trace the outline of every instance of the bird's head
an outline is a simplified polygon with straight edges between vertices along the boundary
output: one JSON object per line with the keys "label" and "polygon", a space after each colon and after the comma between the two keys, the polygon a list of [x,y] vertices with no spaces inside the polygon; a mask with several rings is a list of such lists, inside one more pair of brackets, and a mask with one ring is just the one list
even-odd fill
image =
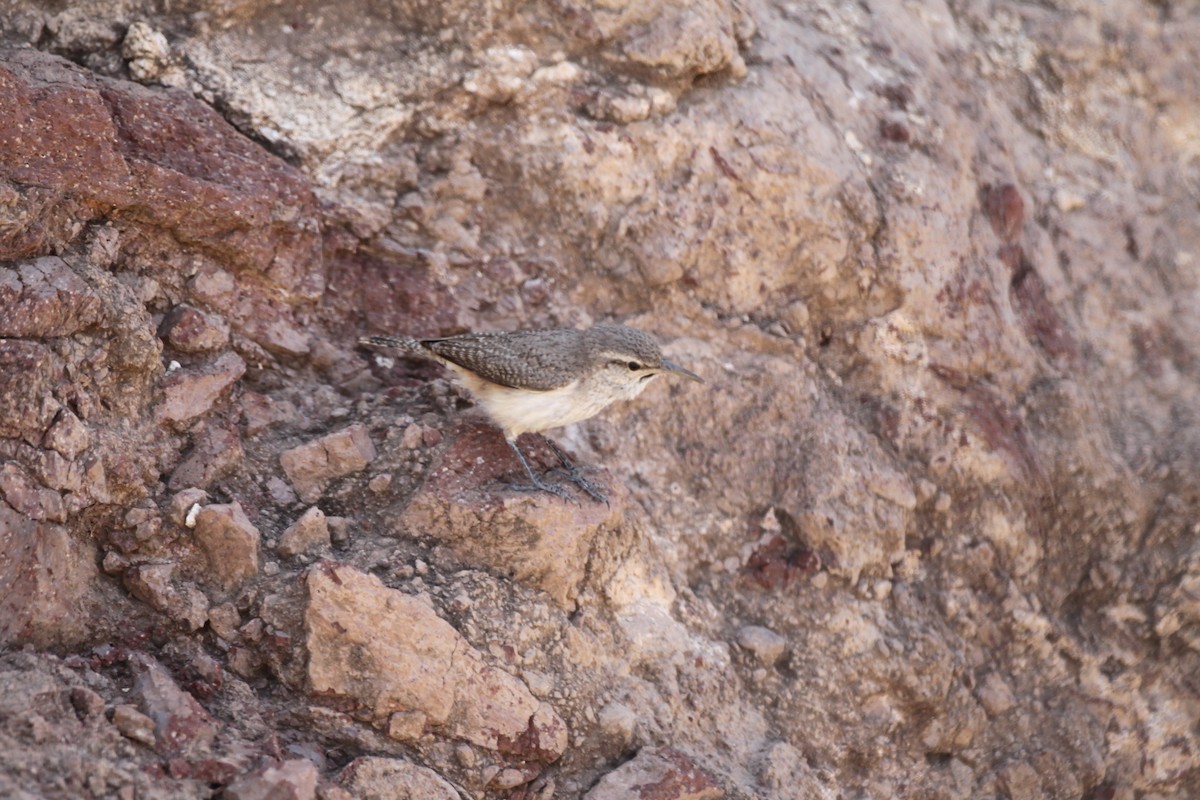
{"label": "bird's head", "polygon": [[588,331],[589,347],[592,354],[592,362],[598,366],[598,377],[620,397],[626,399],[635,397],[656,377],[662,375],[673,375],[703,383],[703,379],[691,371],[664,358],[658,343],[646,333],[626,326],[600,325]]}

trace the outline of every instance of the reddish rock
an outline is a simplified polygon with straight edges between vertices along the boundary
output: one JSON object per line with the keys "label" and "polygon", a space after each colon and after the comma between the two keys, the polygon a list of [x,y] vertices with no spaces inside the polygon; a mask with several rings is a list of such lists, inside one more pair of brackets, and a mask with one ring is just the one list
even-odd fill
{"label": "reddish rock", "polygon": [[361,471],[376,457],[375,448],[365,427],[359,423],[282,453],[279,461],[301,500],[310,504],[316,502],[330,483],[337,478]]}
{"label": "reddish rock", "polygon": [[191,584],[176,585],[173,581],[174,565],[170,563],[150,563],[131,566],[123,572],[123,584],[133,596],[175,620],[185,623],[189,630],[197,630],[208,621],[208,604],[206,596]]}
{"label": "reddish rock", "polygon": [[283,424],[291,424],[297,420],[296,407],[289,401],[269,397],[260,393],[247,391],[242,394],[240,401],[243,422],[246,435],[252,436],[274,425]]}
{"label": "reddish rock", "polygon": [[342,770],[337,779],[339,784],[357,798],[420,798],[424,800],[459,800],[460,796],[451,785],[433,770],[399,759],[370,756],[364,756],[355,759]]}
{"label": "reddish rock", "polygon": [[90,287],[60,257],[48,256],[18,265],[14,269],[0,268],[0,337],[43,338],[66,336],[97,323],[101,316],[99,299]]}
{"label": "reddish rock", "polygon": [[181,304],[171,309],[165,316],[159,328],[159,335],[164,338],[169,345],[177,350],[188,353],[206,352],[223,349],[229,342],[229,324],[214,314],[210,314],[185,304]]}
{"label": "reddish rock", "polygon": [[90,446],[91,438],[88,429],[70,409],[64,407],[59,413],[57,418],[46,433],[42,445],[57,452],[72,462]]}
{"label": "reddish rock", "polygon": [[104,712],[106,704],[102,696],[89,688],[80,686],[71,689],[69,697],[72,706],[81,720],[85,720],[95,718]]}
{"label": "reddish rock", "polygon": [[1025,215],[1024,202],[1016,185],[1006,184],[984,186],[981,191],[981,199],[983,210],[995,234],[1004,242],[1015,242],[1021,237]]}
{"label": "reddish rock", "polygon": [[317,767],[308,759],[291,759],[274,766],[263,767],[247,775],[241,777],[226,787],[222,795],[223,800],[313,800],[316,796],[318,773]]}
{"label": "reddish rock", "polygon": [[325,514],[315,506],[310,508],[286,530],[280,538],[277,550],[281,555],[292,556],[330,545],[330,536]]}
{"label": "reddish rock", "polygon": [[248,578],[258,574],[259,566],[258,555],[260,535],[258,530],[250,522],[238,502],[228,504],[214,504],[203,507],[196,516],[195,539],[207,556],[212,576],[218,583],[228,589],[232,589]]}
{"label": "reddish rock", "polygon": [[53,522],[66,522],[66,514],[61,494],[55,491],[36,486],[25,471],[13,463],[0,464],[0,496],[18,512],[34,520],[47,520]]}
{"label": "reddish rock", "polygon": [[[5,50],[0,75],[0,119],[20,119],[21,125],[0,126],[0,173],[19,183],[58,193],[58,207],[67,213],[77,205],[101,211],[107,216],[169,231],[177,241],[205,248],[231,263],[265,273],[275,284],[301,297],[313,297],[322,289],[322,272],[311,268],[320,259],[315,200],[304,176],[238,132],[208,105],[186,93],[158,91],[88,73],[63,60],[33,49]],[[0,240],[0,259],[12,259],[44,247],[55,228],[29,226],[6,232]],[[96,215],[79,209],[82,219]]]}
{"label": "reddish rock", "polygon": [[314,691],[343,697],[363,707],[383,726],[394,712],[420,712],[427,717],[429,727],[475,744],[544,763],[555,760],[567,746],[566,725],[550,707],[538,701],[517,678],[485,662],[483,656],[422,600],[385,587],[375,576],[326,561],[309,570],[307,579],[308,597],[305,620],[309,683]]}
{"label": "reddish rock", "polygon": [[172,473],[168,485],[169,490],[176,491],[191,487],[203,488],[228,475],[241,465],[245,457],[240,438],[235,430],[217,427],[208,427],[197,436],[194,446]]}
{"label": "reddish rock", "polygon": [[183,690],[157,660],[143,653],[136,653],[130,656],[130,664],[135,674],[134,695],[143,711],[153,720],[155,748],[161,755],[199,754],[209,748],[217,734],[217,725],[193,696]]}
{"label": "reddish rock", "polygon": [[52,391],[60,376],[61,366],[54,354],[42,344],[31,341],[0,339],[0,437],[21,438],[35,447],[40,443],[46,430],[61,408],[52,396]]}
{"label": "reddish rock", "polygon": [[158,419],[171,422],[186,422],[207,412],[222,394],[244,374],[247,365],[236,353],[229,352],[222,355],[210,364],[196,369],[178,370],[170,374],[160,383],[163,399],[157,410]]}
{"label": "reddish rock", "polygon": [[673,747],[659,748],[644,748],[637,756],[606,775],[585,795],[585,800],[718,800],[726,795],[709,773],[699,767],[688,757]]}
{"label": "reddish rock", "polygon": [[311,335],[308,330],[296,320],[293,310],[274,297],[253,286],[237,282],[233,275],[221,269],[209,268],[197,275],[189,284],[192,293],[197,300],[212,308],[219,308],[240,332],[269,352],[285,356],[298,356],[308,353]]}
{"label": "reddish rock", "polygon": [[0,646],[15,647],[27,643],[40,647],[67,646],[81,641],[94,633],[90,624],[93,599],[91,585],[98,573],[94,548],[73,536],[62,526],[33,520],[0,501],[0,622]]}

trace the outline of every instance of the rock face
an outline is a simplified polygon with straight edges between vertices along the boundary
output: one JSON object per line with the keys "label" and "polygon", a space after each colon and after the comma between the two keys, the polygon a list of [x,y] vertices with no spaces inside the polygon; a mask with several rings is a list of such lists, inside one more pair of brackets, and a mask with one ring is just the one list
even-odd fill
{"label": "rock face", "polygon": [[227,588],[235,587],[245,580],[257,574],[259,569],[259,532],[249,521],[239,503],[206,505],[196,516],[195,525],[196,541],[207,556],[212,575]]}
{"label": "rock face", "polygon": [[[0,652],[0,796],[235,797],[818,797],[1200,797],[1200,543],[1200,398],[1199,11],[1187,3],[769,3],[753,0],[477,4],[351,0],[332,15],[321,3],[8,0],[0,17]],[[706,384],[653,383],[639,399],[553,436],[611,496],[610,506],[515,491],[521,466],[435,364],[359,353],[358,335],[590,324],[613,319],[649,330]],[[522,445],[550,481],[557,462],[532,435]]]}
{"label": "rock face", "polygon": [[280,457],[281,465],[300,498],[307,503],[314,502],[320,498],[328,484],[338,478],[361,471],[376,457],[375,449],[363,425],[356,425],[286,451]]}
{"label": "rock face", "polygon": [[351,700],[376,719],[387,720],[394,714],[415,712],[424,717],[426,726],[488,749],[547,762],[557,759],[567,747],[567,728],[552,708],[534,698],[519,680],[499,669],[487,665],[483,658],[424,601],[384,587],[377,578],[326,562],[310,571],[306,582],[309,598],[305,611],[305,643],[309,656],[307,678],[314,691]]}

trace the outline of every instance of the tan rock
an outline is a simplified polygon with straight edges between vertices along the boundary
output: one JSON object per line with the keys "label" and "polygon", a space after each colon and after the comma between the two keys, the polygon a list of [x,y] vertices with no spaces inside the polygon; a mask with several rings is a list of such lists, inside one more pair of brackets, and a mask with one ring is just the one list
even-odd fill
{"label": "tan rock", "polygon": [[121,704],[114,707],[112,722],[117,729],[126,737],[149,746],[153,746],[155,742],[154,729],[154,722],[147,716],[139,711],[133,704]]}
{"label": "tan rock", "polygon": [[[176,492],[172,497],[170,507],[170,518],[176,525],[191,527],[195,521],[193,514],[199,512],[196,506],[207,501],[209,496],[207,492],[197,487],[187,487]],[[192,524],[188,524],[188,517],[192,515]]]}
{"label": "tan rock", "polygon": [[390,715],[387,725],[387,734],[391,738],[403,741],[415,741],[423,735],[427,719],[424,713],[416,711],[408,712],[395,712]]}
{"label": "tan rock", "polygon": [[280,460],[283,468],[301,500],[310,504],[316,502],[330,483],[338,478],[361,471],[376,457],[376,450],[364,425],[356,424],[282,453]]}
{"label": "tan rock", "polygon": [[233,603],[221,603],[208,611],[208,622],[214,633],[227,642],[236,642],[239,637],[239,627],[241,623],[241,614]]}
{"label": "tan rock", "polygon": [[217,583],[228,589],[234,588],[246,579],[257,574],[259,569],[259,531],[250,523],[239,502],[228,504],[215,504],[204,506],[196,516],[195,539],[207,556],[211,572]]}
{"label": "tan rock", "polygon": [[428,727],[487,748],[513,753],[541,762],[554,761],[567,745],[566,725],[549,706],[539,702],[517,678],[486,663],[481,655],[423,601],[386,587],[374,576],[326,561],[310,570],[306,581],[309,597],[305,615],[306,644],[309,656],[308,679],[314,691],[344,696],[363,705],[380,721],[397,712],[422,712],[428,719]]}
{"label": "tan rock", "polygon": [[1014,706],[1015,699],[1011,689],[1005,680],[999,675],[993,672],[987,675],[980,683],[976,690],[976,695],[984,708],[990,715],[1003,714]]}
{"label": "tan rock", "polygon": [[621,522],[625,494],[619,486],[605,488],[613,494],[609,504],[597,503],[586,499],[579,505],[506,490],[503,482],[506,469],[519,481],[521,468],[496,430],[466,422],[452,430],[450,443],[435,459],[430,469],[431,478],[414,497],[392,527],[397,530],[416,530],[448,546],[461,560],[478,568],[502,574],[547,593],[561,607],[572,610],[585,575],[592,544]]}
{"label": "tan rock", "polygon": [[753,654],[758,661],[765,666],[772,666],[779,661],[783,654],[787,643],[785,638],[777,633],[765,627],[753,625],[747,625],[737,630],[736,641],[740,647]]}
{"label": "tan rock", "polygon": [[460,796],[454,788],[433,770],[398,759],[370,756],[356,758],[338,774],[338,783],[360,800],[390,800],[394,798],[407,798],[425,800],[460,800]]}
{"label": "tan rock", "polygon": [[284,532],[280,538],[277,550],[281,555],[292,556],[329,546],[330,536],[325,514],[318,507],[313,506],[304,513]]}

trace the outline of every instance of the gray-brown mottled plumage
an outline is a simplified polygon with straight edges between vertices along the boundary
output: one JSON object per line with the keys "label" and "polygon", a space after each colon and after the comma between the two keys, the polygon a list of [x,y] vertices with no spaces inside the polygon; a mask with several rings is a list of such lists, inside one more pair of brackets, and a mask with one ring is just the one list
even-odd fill
{"label": "gray-brown mottled plumage", "polygon": [[641,365],[655,369],[662,367],[662,354],[656,342],[644,332],[624,326],[600,325],[585,331],[570,329],[539,329],[512,332],[470,333],[444,338],[418,340],[407,337],[365,337],[361,343],[390,348],[447,361],[469,370],[487,381],[515,389],[550,390],[565,386],[598,364],[606,351],[625,353],[637,359]]}
{"label": "gray-brown mottled plumage", "polygon": [[[471,333],[451,337],[419,340],[409,337],[374,336],[361,338],[359,343],[432,358],[451,370],[502,430],[530,476],[531,486],[566,497],[562,490],[536,477],[516,443],[517,436],[529,431],[539,432],[590,418],[616,400],[635,398],[657,375],[672,374],[699,381],[699,376],[664,359],[657,343],[646,333],[620,325],[600,325],[585,331],[559,328],[497,333]],[[559,456],[571,471],[567,475],[596,499],[603,499],[603,494],[583,478],[560,451]]]}

